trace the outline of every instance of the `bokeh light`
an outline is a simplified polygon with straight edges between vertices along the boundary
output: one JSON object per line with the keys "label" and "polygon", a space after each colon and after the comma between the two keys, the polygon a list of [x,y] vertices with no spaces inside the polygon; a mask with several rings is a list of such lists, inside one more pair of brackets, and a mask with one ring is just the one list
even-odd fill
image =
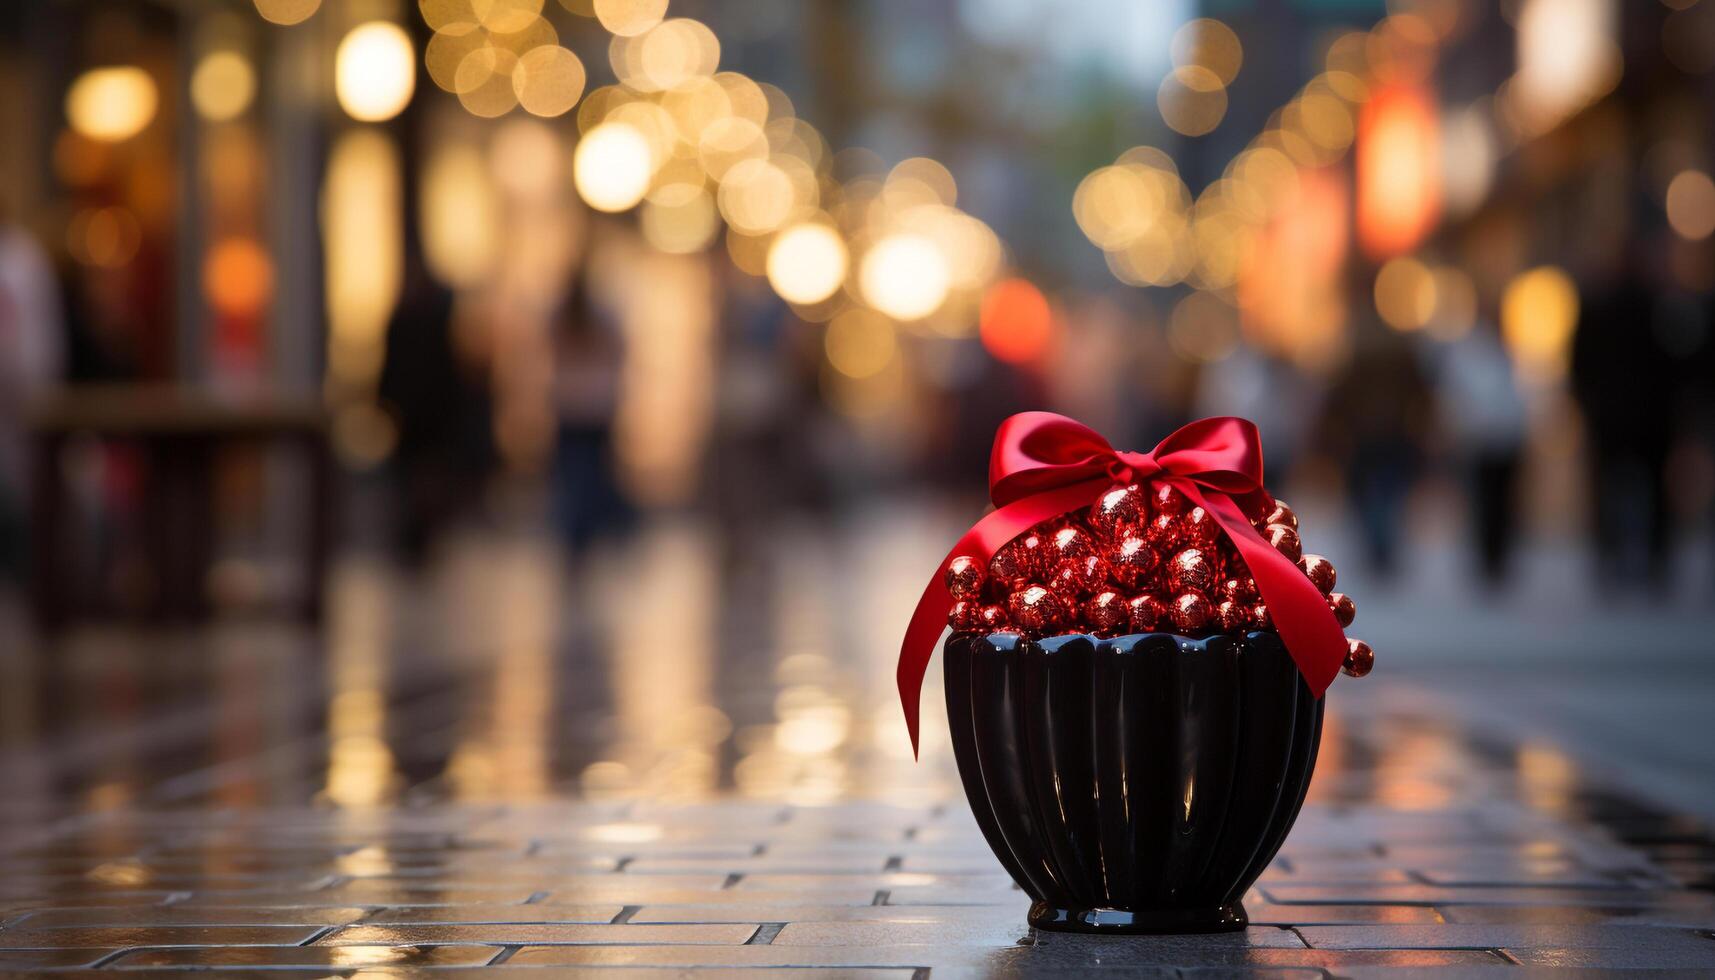
{"label": "bokeh light", "polygon": [[582,137],[575,152],[573,166],[574,183],[581,198],[594,209],[609,212],[624,211],[636,205],[648,190],[653,171],[652,156],[648,141],[635,127],[623,122],[609,122],[596,127]]}
{"label": "bokeh light", "polygon": [[668,0],[593,0],[593,11],[600,24],[613,34],[626,37],[640,35],[662,21],[668,6]]}
{"label": "bokeh light", "polygon": [[1423,263],[1413,258],[1402,257],[1390,260],[1382,266],[1377,275],[1374,287],[1374,299],[1377,312],[1388,325],[1402,331],[1416,330],[1428,325],[1436,310],[1436,285],[1434,276]]}
{"label": "bokeh light", "polygon": [[766,272],[769,283],[778,295],[790,302],[806,305],[822,302],[840,288],[846,277],[849,261],[847,248],[836,230],[823,223],[804,223],[787,228],[775,237],[767,252]]}
{"label": "bokeh light", "polygon": [[335,57],[335,92],[340,105],[352,118],[366,122],[384,121],[398,115],[410,101],[415,87],[415,67],[412,43],[402,28],[390,22],[372,21],[353,28],[340,43]]}
{"label": "bokeh light", "polygon": [[1225,23],[1207,18],[1200,18],[1186,23],[1174,34],[1170,49],[1174,65],[1178,67],[1197,66],[1207,70],[1218,79],[1221,86],[1230,85],[1239,73],[1243,60],[1242,46],[1236,34]]}
{"label": "bokeh light", "polygon": [[128,209],[118,206],[84,209],[73,216],[67,231],[67,249],[73,259],[82,264],[104,268],[120,268],[130,263],[140,248],[142,233],[137,217]]}
{"label": "bokeh light", "polygon": [[1564,374],[1579,307],[1577,289],[1569,275],[1557,266],[1541,266],[1520,274],[1506,285],[1501,304],[1501,325],[1504,340],[1522,374],[1540,380],[1551,380]]}
{"label": "bokeh light", "polygon": [[841,374],[853,379],[865,379],[879,374],[888,367],[897,353],[898,344],[895,327],[887,318],[867,309],[853,308],[840,313],[829,322],[824,339],[825,352],[830,365]]}
{"label": "bokeh light", "polygon": [[860,267],[859,285],[863,299],[880,312],[902,321],[919,320],[936,311],[946,299],[951,287],[951,276],[946,259],[932,241],[918,234],[899,233],[882,238],[865,253]]}
{"label": "bokeh light", "polygon": [[66,119],[78,133],[89,138],[106,142],[116,142],[128,139],[142,131],[154,119],[158,106],[158,91],[153,79],[143,69],[132,66],[109,66],[90,70],[79,76],[68,90],[65,102]]}
{"label": "bokeh light", "polygon": [[1394,87],[1377,92],[1361,111],[1356,166],[1357,178],[1357,217],[1359,240],[1367,253],[1379,259],[1409,251],[1431,231],[1440,213],[1440,141],[1435,107],[1422,89]]}
{"label": "bokeh light", "polygon": [[1010,278],[995,283],[984,296],[980,307],[979,331],[982,344],[995,359],[1014,364],[1031,364],[1041,360],[1050,348],[1054,333],[1054,320],[1049,301],[1033,283],[1021,278]]}
{"label": "bokeh light", "polygon": [[322,0],[254,0],[256,9],[261,17],[269,22],[285,26],[295,25],[309,19],[319,8]]}
{"label": "bokeh light", "polygon": [[1201,136],[1216,129],[1227,112],[1228,98],[1220,77],[1208,69],[1197,65],[1187,65],[1175,69],[1164,77],[1158,90],[1157,102],[1163,121],[1174,131],[1186,136]]}
{"label": "bokeh light", "polygon": [[215,244],[206,254],[202,272],[203,290],[211,308],[226,316],[253,316],[262,312],[272,298],[274,286],[273,263],[260,243],[249,237],[233,237]]}
{"label": "bokeh light", "polygon": [[1698,170],[1685,170],[1674,176],[1667,188],[1665,202],[1667,218],[1674,231],[1684,238],[1695,241],[1707,238],[1715,231],[1715,183],[1708,174]]}
{"label": "bokeh light", "polygon": [[529,113],[546,118],[564,114],[576,105],[583,92],[586,81],[586,72],[581,60],[572,52],[557,45],[542,45],[527,52],[519,58],[512,72],[512,83],[518,103]]}
{"label": "bokeh light", "polygon": [[1237,347],[1240,337],[1238,310],[1213,294],[1197,291],[1189,294],[1176,304],[1169,318],[1167,335],[1170,347],[1180,358],[1193,363],[1212,363],[1230,356]]}
{"label": "bokeh light", "polygon": [[711,243],[720,229],[720,219],[714,200],[702,186],[674,185],[675,190],[683,188],[682,193],[652,194],[643,206],[640,217],[640,226],[645,238],[653,247],[671,254],[688,254],[700,251]]}
{"label": "bokeh light", "polygon": [[229,50],[209,52],[200,60],[193,72],[190,84],[191,100],[199,115],[212,122],[228,121],[241,115],[248,109],[254,97],[256,81],[254,71],[248,59],[241,53]]}

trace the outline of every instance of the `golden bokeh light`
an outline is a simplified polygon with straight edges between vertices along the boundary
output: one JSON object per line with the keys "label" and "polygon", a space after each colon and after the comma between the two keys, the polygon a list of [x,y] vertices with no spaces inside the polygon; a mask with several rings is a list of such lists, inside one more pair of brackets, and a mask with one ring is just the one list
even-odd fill
{"label": "golden bokeh light", "polygon": [[469,288],[481,283],[493,267],[499,248],[498,203],[479,148],[463,143],[448,143],[436,148],[425,164],[420,193],[419,210],[423,249],[429,269],[439,280],[454,288]]}
{"label": "golden bokeh light", "polygon": [[415,56],[410,38],[398,25],[384,21],[372,21],[353,28],[340,42],[335,57],[335,92],[340,105],[353,119],[365,122],[385,121],[399,114],[409,102],[415,89]]}
{"label": "golden bokeh light", "polygon": [[620,79],[640,91],[653,92],[674,88],[694,78],[712,76],[718,67],[720,55],[720,43],[710,28],[695,20],[676,18],[663,22],[636,38],[616,38],[610,54],[616,74]]}
{"label": "golden bokeh light", "polygon": [[790,302],[802,305],[817,304],[833,295],[845,281],[849,260],[847,248],[837,231],[822,222],[807,222],[790,227],[779,233],[768,247],[765,268],[769,283],[778,295]]}
{"label": "golden bokeh light", "polygon": [[543,117],[555,117],[564,114],[576,105],[583,92],[586,81],[586,72],[581,60],[571,51],[557,45],[542,45],[527,52],[519,58],[512,72],[512,85],[518,102],[528,113]]}
{"label": "golden bokeh light", "polygon": [[747,234],[764,234],[779,228],[788,218],[793,210],[794,194],[792,182],[781,168],[769,160],[751,159],[741,161],[729,169],[721,181],[718,198],[721,213],[730,225]]}
{"label": "golden bokeh light", "polygon": [[[705,249],[720,231],[720,219],[713,199],[702,187],[691,187],[689,194],[653,195],[645,202],[640,215],[640,226],[646,240],[655,248],[673,254],[691,254]],[[674,185],[681,188],[689,185]]]}
{"label": "golden bokeh light", "polygon": [[118,206],[82,210],[72,217],[67,234],[67,248],[72,257],[81,264],[107,268],[120,268],[131,262],[140,248],[142,235],[140,224],[133,212]]}
{"label": "golden bokeh light", "polygon": [[1478,313],[1475,281],[1469,274],[1456,266],[1439,266],[1433,270],[1435,302],[1435,311],[1427,326],[1427,332],[1439,340],[1454,340],[1469,332],[1475,324]]}
{"label": "golden bokeh light", "polygon": [[132,66],[111,66],[89,70],[78,77],[68,90],[65,101],[66,117],[72,128],[85,137],[104,142],[120,142],[138,134],[154,119],[158,106],[158,92],[154,80],[143,69]]}
{"label": "golden bokeh light", "polygon": [[518,104],[518,94],[513,81],[520,58],[511,49],[486,44],[469,52],[459,63],[453,77],[453,86],[463,107],[472,114],[484,118],[496,118],[507,113]]}
{"label": "golden bokeh light", "polygon": [[200,116],[212,122],[222,122],[236,118],[248,109],[254,97],[256,82],[254,71],[248,59],[236,51],[222,50],[208,53],[196,65],[190,81],[190,94],[193,105]]}
{"label": "golden bokeh light", "polygon": [[648,190],[654,170],[649,142],[635,127],[623,122],[610,122],[598,126],[583,136],[575,150],[573,172],[575,186],[583,200],[593,208],[608,212],[624,211],[636,205]]}
{"label": "golden bokeh light", "polygon": [[1236,34],[1225,24],[1217,20],[1201,18],[1186,23],[1174,34],[1170,49],[1173,62],[1176,67],[1196,66],[1208,70],[1223,87],[1232,83],[1239,73],[1243,60],[1242,46]]}
{"label": "golden bokeh light", "polygon": [[1402,331],[1413,331],[1428,325],[1435,313],[1437,305],[1437,292],[1434,274],[1421,262],[1411,257],[1400,257],[1388,261],[1379,269],[1374,286],[1374,301],[1378,313],[1389,326]]}
{"label": "golden bokeh light", "polygon": [[945,302],[952,284],[947,259],[931,240],[913,233],[897,233],[885,237],[873,244],[863,257],[859,273],[859,286],[863,299],[879,311],[900,321],[919,320],[932,314]]}
{"label": "golden bokeh light", "polygon": [[222,315],[238,317],[254,316],[262,312],[272,298],[274,286],[274,268],[269,255],[259,242],[249,237],[233,237],[217,243],[206,254],[202,272],[202,282],[204,294],[211,308]]}
{"label": "golden bokeh light", "polygon": [[403,276],[402,164],[398,147],[377,128],[355,128],[340,136],[330,151],[320,204],[326,308],[328,319],[328,366],[333,380],[347,388],[360,390],[374,383],[382,362],[386,324],[396,302]]}
{"label": "golden bokeh light", "polygon": [[916,204],[935,203],[950,206],[956,204],[958,192],[956,183],[950,171],[939,162],[927,157],[913,157],[899,162],[887,175],[883,192],[891,206],[902,207]]}
{"label": "golden bokeh light", "polygon": [[1538,380],[1551,380],[1562,376],[1566,369],[1571,341],[1576,327],[1579,303],[1575,284],[1565,270],[1552,266],[1541,266],[1522,273],[1508,283],[1501,300],[1501,324],[1503,338],[1522,374]]}
{"label": "golden bokeh light", "polygon": [[313,15],[321,5],[321,0],[254,0],[255,6],[260,16],[271,23],[288,26],[303,22]]}
{"label": "golden bokeh light", "polygon": [[668,6],[668,0],[594,0],[593,5],[594,14],[603,27],[613,34],[626,37],[640,35],[662,21]]}
{"label": "golden bokeh light", "polygon": [[857,379],[871,378],[885,370],[896,356],[898,348],[897,333],[891,321],[873,311],[861,308],[852,308],[837,314],[828,324],[824,339],[825,354],[831,367],[846,377]]}
{"label": "golden bokeh light", "polygon": [[769,149],[765,133],[758,124],[739,115],[715,120],[701,132],[697,150],[698,158],[705,172],[713,179],[721,180],[730,168],[743,161],[764,159]]}
{"label": "golden bokeh light", "polygon": [[1163,78],[1157,93],[1157,103],[1164,122],[1176,132],[1186,136],[1201,136],[1216,129],[1226,114],[1228,97],[1219,77],[1208,69],[1197,65],[1177,67]]}
{"label": "golden bokeh light", "polygon": [[477,22],[486,30],[495,34],[510,34],[524,30],[540,18],[544,0],[467,0],[470,10]]}
{"label": "golden bokeh light", "polygon": [[1715,232],[1715,183],[1707,173],[1689,169],[1676,174],[1668,185],[1665,201],[1667,218],[1673,230],[1683,238],[1694,241],[1705,239]]}

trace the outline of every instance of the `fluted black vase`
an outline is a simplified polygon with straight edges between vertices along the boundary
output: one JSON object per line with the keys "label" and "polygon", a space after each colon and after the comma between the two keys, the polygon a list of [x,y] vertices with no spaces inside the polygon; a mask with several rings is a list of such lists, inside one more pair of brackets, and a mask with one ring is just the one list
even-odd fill
{"label": "fluted black vase", "polygon": [[975,819],[1001,863],[1034,901],[1028,920],[1038,928],[1084,932],[1183,933],[1239,930],[1248,923],[1240,899],[1279,850],[1299,811],[1315,764],[1324,704],[1313,696],[1275,633],[1253,632],[1196,639],[1157,633],[1103,639],[1077,634],[1032,641],[1011,633],[954,635],[945,646],[946,697],[957,764]]}

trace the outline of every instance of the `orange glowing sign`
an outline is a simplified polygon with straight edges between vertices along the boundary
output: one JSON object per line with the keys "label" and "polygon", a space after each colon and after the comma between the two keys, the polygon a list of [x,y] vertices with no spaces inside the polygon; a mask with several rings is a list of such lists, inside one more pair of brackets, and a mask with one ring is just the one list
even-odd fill
{"label": "orange glowing sign", "polygon": [[1047,300],[1040,290],[1026,279],[1014,278],[997,282],[984,297],[980,312],[980,334],[983,345],[995,358],[1012,364],[1028,364],[1041,358],[1046,352],[1052,339],[1054,327],[1051,309]]}
{"label": "orange glowing sign", "polygon": [[1437,114],[1428,92],[1419,87],[1393,86],[1377,91],[1360,114],[1356,158],[1358,239],[1365,253],[1376,260],[1410,251],[1428,235],[1439,217],[1441,205],[1440,147]]}

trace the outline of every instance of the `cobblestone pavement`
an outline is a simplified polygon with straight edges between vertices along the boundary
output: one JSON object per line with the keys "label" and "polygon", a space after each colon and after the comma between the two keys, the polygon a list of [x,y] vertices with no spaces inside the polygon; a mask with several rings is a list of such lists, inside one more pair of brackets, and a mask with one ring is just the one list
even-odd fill
{"label": "cobblestone pavement", "polygon": [[[1280,856],[1244,900],[1253,925],[1240,935],[1114,939],[1031,932],[1023,921],[1027,903],[987,850],[952,779],[944,729],[930,724],[921,765],[901,754],[885,654],[846,675],[811,644],[816,617],[785,604],[766,658],[751,663],[738,640],[712,655],[742,676],[715,671],[667,643],[624,648],[595,674],[579,636],[541,644],[523,606],[466,627],[496,637],[490,654],[466,660],[396,659],[413,641],[362,601],[336,612],[325,660],[310,666],[290,639],[247,630],[149,646],[121,637],[125,661],[69,646],[71,673],[9,670],[4,718],[32,735],[0,746],[0,974],[217,971],[229,975],[396,975],[430,969],[449,977],[483,966],[548,975],[728,976],[768,967],[767,977],[1149,976],[1516,975],[1522,966],[1715,973],[1715,845],[1702,827],[1590,782],[1579,762],[1553,743],[1473,734],[1410,682],[1378,675],[1336,685],[1311,800]],[[342,595],[366,596],[363,580],[347,580]],[[713,632],[743,637],[743,622]]]}

